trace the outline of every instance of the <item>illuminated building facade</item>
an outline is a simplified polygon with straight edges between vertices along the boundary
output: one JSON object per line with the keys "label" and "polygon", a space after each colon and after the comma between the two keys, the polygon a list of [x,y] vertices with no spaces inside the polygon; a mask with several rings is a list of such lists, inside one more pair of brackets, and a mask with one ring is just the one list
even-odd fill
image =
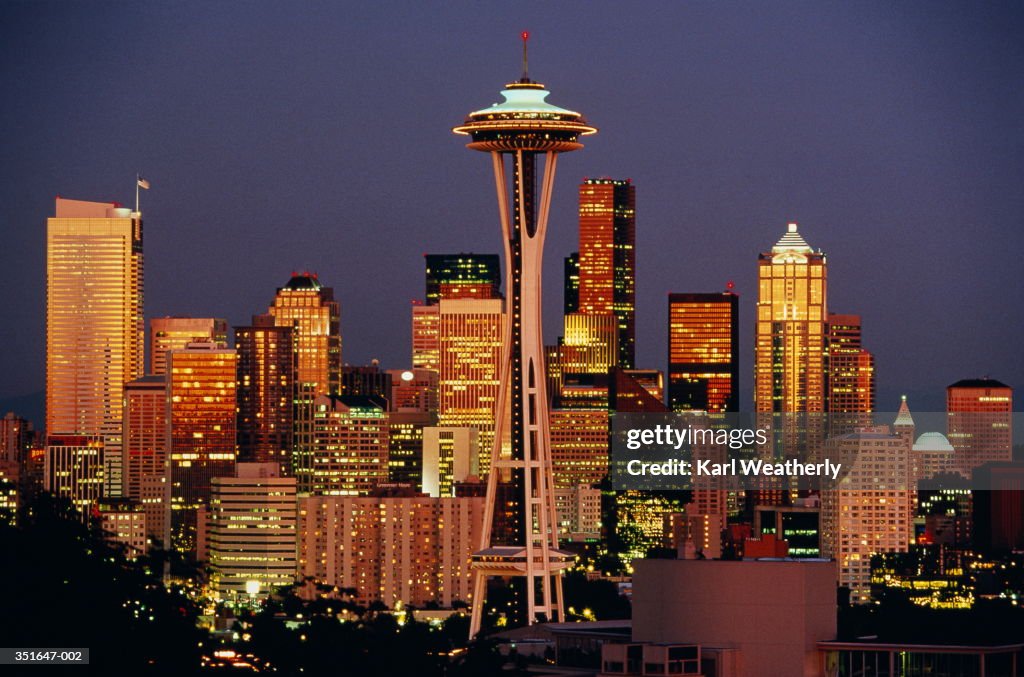
{"label": "illuminated building facade", "polygon": [[423,481],[424,446],[424,429],[437,424],[436,412],[409,410],[393,411],[388,412],[388,482],[394,484],[405,484],[418,489],[422,487]]}
{"label": "illuminated building facade", "polygon": [[378,485],[388,481],[388,468],[389,430],[386,403],[376,397],[362,396],[319,395],[314,401],[314,411],[311,471],[307,473],[305,468],[296,469],[299,492],[322,495],[366,495]]}
{"label": "illuminated building facade", "polygon": [[391,391],[388,398],[391,412],[427,412],[436,414],[439,408],[438,397],[439,380],[437,370],[415,368],[410,370],[388,370],[391,377]]}
{"label": "illuminated building facade", "polygon": [[149,361],[150,367],[148,374],[165,374],[167,365],[166,354],[169,350],[186,348],[187,343],[201,341],[212,341],[224,347],[227,347],[227,320],[218,318],[178,317],[151,318],[150,323]]}
{"label": "illuminated building facade", "polygon": [[17,464],[22,462],[29,455],[35,435],[32,423],[28,420],[17,415],[13,412],[8,412],[0,421],[0,461],[7,461]]}
{"label": "illuminated building facade", "polygon": [[589,410],[551,410],[550,417],[551,460],[554,484],[557,488],[570,488],[580,485],[590,486],[601,482],[608,473],[609,453],[609,416],[606,408]]}
{"label": "illuminated building facade", "polygon": [[221,599],[237,599],[239,595],[267,597],[281,587],[295,583],[297,568],[297,503],[295,478],[281,477],[279,463],[238,463],[236,476],[213,478],[208,520],[209,562],[213,587]]}
{"label": "illuminated building facade", "polygon": [[44,464],[44,490],[58,497],[67,498],[80,513],[83,519],[87,519],[91,509],[103,494],[103,461],[104,441],[102,435],[48,435]]}
{"label": "illuminated building facade", "polygon": [[197,510],[208,507],[213,477],[233,477],[237,458],[236,431],[236,393],[237,355],[235,350],[224,348],[211,341],[189,343],[185,349],[168,351],[168,372],[167,391],[169,402],[167,424],[169,441],[171,496],[171,543],[178,552],[194,555],[196,550]]}
{"label": "illuminated building facade", "polygon": [[46,433],[53,434],[103,435],[105,449],[101,457],[108,491],[121,494],[121,425],[123,384],[142,375],[144,346],[143,291],[143,236],[141,215],[112,203],[70,200],[57,197],[55,216],[47,221],[46,400]]}
{"label": "illuminated building facade", "polygon": [[423,493],[435,497],[455,497],[455,484],[478,474],[479,432],[474,428],[429,427],[423,430],[423,466],[422,489]]}
{"label": "illuminated building facade", "polygon": [[961,380],[947,387],[947,436],[955,451],[956,469],[967,477],[978,466],[991,462],[1007,462],[1012,460],[1012,388],[1002,382],[988,378]]}
{"label": "illuminated building facade", "polygon": [[290,475],[293,445],[296,350],[294,344],[294,327],[275,325],[274,318],[269,315],[256,315],[249,326],[235,327],[235,345],[238,355],[237,391],[238,405],[237,421],[239,456],[240,461],[259,463],[276,462],[284,475]]}
{"label": "illuminated building facade", "polygon": [[570,313],[564,317],[564,333],[559,362],[562,375],[583,373],[592,374],[606,374],[609,368],[619,365],[618,341],[619,325],[617,316],[613,314],[596,314]]}
{"label": "illuminated building facade", "polygon": [[482,476],[490,471],[491,451],[495,440],[500,388],[499,382],[505,319],[501,300],[460,299],[454,300],[442,299],[439,304],[440,318],[439,332],[440,344],[439,405],[438,426],[450,428],[474,427],[479,431],[479,449],[477,466]]}
{"label": "illuminated building facade", "polygon": [[826,408],[826,374],[827,272],[825,255],[812,249],[798,232],[797,224],[790,223],[784,235],[769,252],[760,255],[755,354],[755,407],[757,412],[824,412]]}
{"label": "illuminated building facade", "polygon": [[857,315],[829,313],[828,318],[828,411],[834,415],[839,415],[846,420],[854,420],[866,425],[870,423],[870,417],[854,418],[842,415],[857,414],[867,414],[875,411],[875,369],[874,356],[862,346],[861,316]]}
{"label": "illuminated building facade", "polygon": [[[499,427],[491,451],[484,530],[474,559],[475,581],[470,637],[477,635],[481,626],[486,585],[488,576],[514,576],[513,588],[517,589],[516,621],[529,624],[563,619],[561,570],[568,566],[569,556],[558,549],[558,522],[554,500],[549,443],[547,382],[545,374],[546,356],[543,343],[541,289],[542,257],[558,154],[582,148],[579,137],[597,132],[576,112],[547,103],[548,91],[526,74],[526,37],[524,32],[524,75],[501,91],[505,101],[471,113],[453,132],[471,137],[467,147],[491,156],[503,236],[508,304],[505,331],[500,334],[500,399],[496,419]],[[518,504],[512,507],[510,539],[492,532],[500,475],[507,474]],[[506,429],[510,443],[510,454],[501,454]],[[507,177],[506,156],[511,158],[512,177]],[[538,170],[538,157],[543,159],[542,169]]]}
{"label": "illuminated building facade", "polygon": [[716,293],[673,293],[669,295],[668,374],[668,407],[674,411],[702,410],[714,413],[739,411],[739,331],[738,296],[731,292]]}
{"label": "illuminated building facade", "polygon": [[98,503],[96,512],[99,518],[99,525],[107,541],[123,546],[125,559],[133,560],[148,553],[148,542],[145,511],[142,504],[135,500],[124,498],[115,498],[111,499],[101,499]]}
{"label": "illuminated building facade", "polygon": [[821,556],[835,559],[838,564],[839,585],[849,587],[851,604],[870,602],[871,558],[873,554],[907,552],[913,536],[914,498],[916,491],[911,482],[911,448],[907,439],[891,432],[886,425],[837,436],[826,441],[826,457],[849,459],[850,466],[836,488],[821,492]]}
{"label": "illuminated building facade", "polygon": [[124,496],[138,503],[146,513],[146,526],[149,536],[160,541],[163,546],[167,544],[170,510],[167,419],[168,404],[167,374],[143,376],[124,385],[123,444],[123,474]]}
{"label": "illuminated building facade", "polygon": [[299,499],[299,540],[300,574],[327,585],[356,589],[355,602],[366,605],[376,601],[394,609],[398,603],[421,606],[433,603],[449,609],[455,600],[469,602],[472,594],[470,560],[481,536],[485,498],[432,498],[410,492],[405,495],[378,495],[366,497],[336,496],[312,496]]}
{"label": "illuminated building facade", "polygon": [[412,306],[412,361],[413,369],[424,369],[438,372],[440,368],[440,311],[438,305],[428,306],[415,303]]}
{"label": "illuminated building facade", "polygon": [[564,315],[577,312],[579,308],[579,287],[580,273],[579,252],[574,252],[564,259],[563,282],[563,293]]}
{"label": "illuminated building facade", "polygon": [[602,494],[601,490],[587,485],[576,485],[569,487],[555,487],[555,498],[559,523],[559,532],[562,539],[575,542],[598,541],[601,535],[601,506]]}
{"label": "illuminated building facade", "polygon": [[579,275],[578,312],[589,314],[602,314],[613,313],[618,319],[618,335],[619,365],[629,369],[635,367],[635,278],[636,268],[635,235],[635,189],[630,180],[585,179],[579,187]]}
{"label": "illuminated building facade", "polygon": [[425,297],[427,305],[436,305],[443,298],[451,299],[466,298],[501,299],[501,272],[499,256],[495,254],[458,253],[460,254],[428,254],[424,256],[425,264]]}

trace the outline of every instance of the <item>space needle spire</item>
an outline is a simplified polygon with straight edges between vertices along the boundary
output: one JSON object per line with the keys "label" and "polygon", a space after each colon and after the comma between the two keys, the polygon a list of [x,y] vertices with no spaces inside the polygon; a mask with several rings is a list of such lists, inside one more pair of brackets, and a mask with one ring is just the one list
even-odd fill
{"label": "space needle spire", "polygon": [[[523,78],[507,85],[502,92],[505,101],[470,113],[463,124],[453,128],[454,133],[471,137],[467,147],[491,155],[504,247],[507,299],[496,423],[480,547],[471,560],[474,579],[470,636],[475,636],[481,629],[488,579],[492,577],[512,578],[521,622],[563,621],[562,571],[571,564],[572,555],[558,549],[558,525],[551,463],[549,418],[541,317],[541,282],[542,258],[558,154],[583,148],[578,138],[598,132],[579,113],[547,103],[548,89],[528,77],[527,47],[528,33],[523,31]],[[507,483],[500,509],[497,505],[499,483]],[[502,454],[502,439],[511,439],[511,454]],[[538,178],[538,159],[543,160],[542,173]],[[494,520],[498,509],[503,519]]]}

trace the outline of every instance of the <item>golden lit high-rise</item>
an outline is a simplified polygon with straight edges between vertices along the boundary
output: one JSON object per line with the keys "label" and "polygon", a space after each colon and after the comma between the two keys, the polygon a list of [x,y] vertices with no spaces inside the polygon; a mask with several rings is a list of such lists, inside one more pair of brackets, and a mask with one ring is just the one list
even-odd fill
{"label": "golden lit high-rise", "polygon": [[[123,384],[142,375],[144,346],[142,221],[140,214],[112,203],[71,200],[57,197],[55,216],[47,222],[47,325],[46,433],[103,436],[105,465],[109,466],[107,474],[120,484],[122,397]],[[120,485],[107,488],[120,494]]]}
{"label": "golden lit high-rise", "polygon": [[755,354],[755,407],[757,412],[824,412],[826,408],[826,367],[827,307],[826,303],[827,281],[826,256],[820,251],[814,251],[801,236],[795,223],[790,223],[785,234],[770,251],[760,255]]}

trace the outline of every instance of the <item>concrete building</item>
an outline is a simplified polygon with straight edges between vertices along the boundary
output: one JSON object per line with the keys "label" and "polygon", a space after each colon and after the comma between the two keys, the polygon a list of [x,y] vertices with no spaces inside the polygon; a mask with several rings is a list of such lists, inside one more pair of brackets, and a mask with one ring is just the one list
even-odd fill
{"label": "concrete building", "polygon": [[149,548],[149,540],[147,535],[146,516],[143,505],[136,500],[120,498],[102,499],[98,502],[96,512],[99,518],[99,525],[108,541],[122,545],[125,549],[124,554],[127,559],[133,560],[147,553]]}
{"label": "concrete building", "polygon": [[386,403],[376,397],[360,396],[319,395],[314,401],[313,431],[309,472],[304,466],[296,469],[299,492],[322,495],[366,495],[378,485],[388,481],[389,426]]}
{"label": "concrete building", "polygon": [[265,597],[280,587],[292,584],[297,577],[297,503],[295,478],[281,476],[279,464],[272,463],[241,463],[237,465],[237,476],[213,478],[207,526],[207,533],[212,583],[217,594],[223,599],[237,599],[242,594]]}
{"label": "concrete building", "polygon": [[227,320],[220,318],[200,318],[179,316],[160,318],[151,318],[150,323],[149,360],[149,374],[166,374],[167,364],[166,353],[170,350],[184,349],[188,343],[211,341],[223,347],[227,347]]}
{"label": "concrete building", "polygon": [[1013,433],[1012,428],[1013,413],[1012,388],[1002,382],[988,378],[961,380],[947,387],[947,436],[956,451],[955,457],[956,469],[967,477],[977,466],[992,462],[1008,462],[1012,460]]}
{"label": "concrete building", "polygon": [[634,562],[632,640],[638,643],[700,646],[703,653],[711,650],[720,655],[720,671],[715,675],[753,677],[817,677],[822,674],[817,642],[835,639],[836,633],[836,564],[832,562],[803,560],[716,561],[643,559]]}
{"label": "concrete building", "polygon": [[168,546],[170,509],[169,456],[168,450],[170,441],[167,425],[167,416],[169,405],[166,374],[145,376],[126,383],[124,388],[123,443],[123,478],[124,496],[142,505],[146,515],[145,522],[148,536],[159,541],[162,546]]}
{"label": "concrete building", "polygon": [[739,331],[738,296],[730,291],[716,293],[669,293],[668,310],[668,405],[673,411],[702,410],[714,413],[739,411]]}
{"label": "concrete building", "polygon": [[295,378],[297,352],[293,341],[295,329],[291,326],[278,326],[271,315],[255,315],[250,326],[235,327],[235,346],[238,353],[238,412],[237,419],[239,458],[245,462],[273,462],[278,464],[283,474],[290,474],[294,440],[294,406],[296,382]]}
{"label": "concrete building", "polygon": [[576,485],[569,487],[556,487],[554,491],[555,495],[556,510],[559,520],[559,532],[561,540],[576,541],[597,541],[601,535],[601,490],[587,485]]}
{"label": "concrete building", "polygon": [[56,496],[69,499],[85,521],[88,517],[92,507],[103,495],[103,462],[104,440],[103,435],[48,435],[44,461],[44,478],[43,489]]}
{"label": "concrete building", "polygon": [[424,494],[433,497],[455,497],[455,484],[479,474],[478,462],[479,432],[476,428],[432,427],[423,429],[423,441],[422,490]]}
{"label": "concrete building", "polygon": [[469,601],[471,596],[470,559],[479,542],[482,527],[484,498],[433,498],[409,492],[405,495],[347,496],[312,496],[299,499],[299,540],[300,574],[328,585],[356,589],[356,601],[365,605],[378,600],[392,609],[398,602],[421,606],[432,602],[448,608],[456,600]]}
{"label": "concrete building", "polygon": [[555,486],[565,488],[597,484],[608,474],[609,452],[609,419],[607,409],[581,410],[551,410],[549,421],[552,472]]}

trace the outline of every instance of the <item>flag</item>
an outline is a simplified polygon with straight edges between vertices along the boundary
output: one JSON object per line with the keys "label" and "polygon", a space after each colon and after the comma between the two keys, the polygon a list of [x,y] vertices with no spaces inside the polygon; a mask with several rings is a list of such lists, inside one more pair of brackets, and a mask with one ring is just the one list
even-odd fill
{"label": "flag", "polygon": [[137,177],[137,184],[139,188],[146,189],[150,189],[150,182],[142,177]]}

